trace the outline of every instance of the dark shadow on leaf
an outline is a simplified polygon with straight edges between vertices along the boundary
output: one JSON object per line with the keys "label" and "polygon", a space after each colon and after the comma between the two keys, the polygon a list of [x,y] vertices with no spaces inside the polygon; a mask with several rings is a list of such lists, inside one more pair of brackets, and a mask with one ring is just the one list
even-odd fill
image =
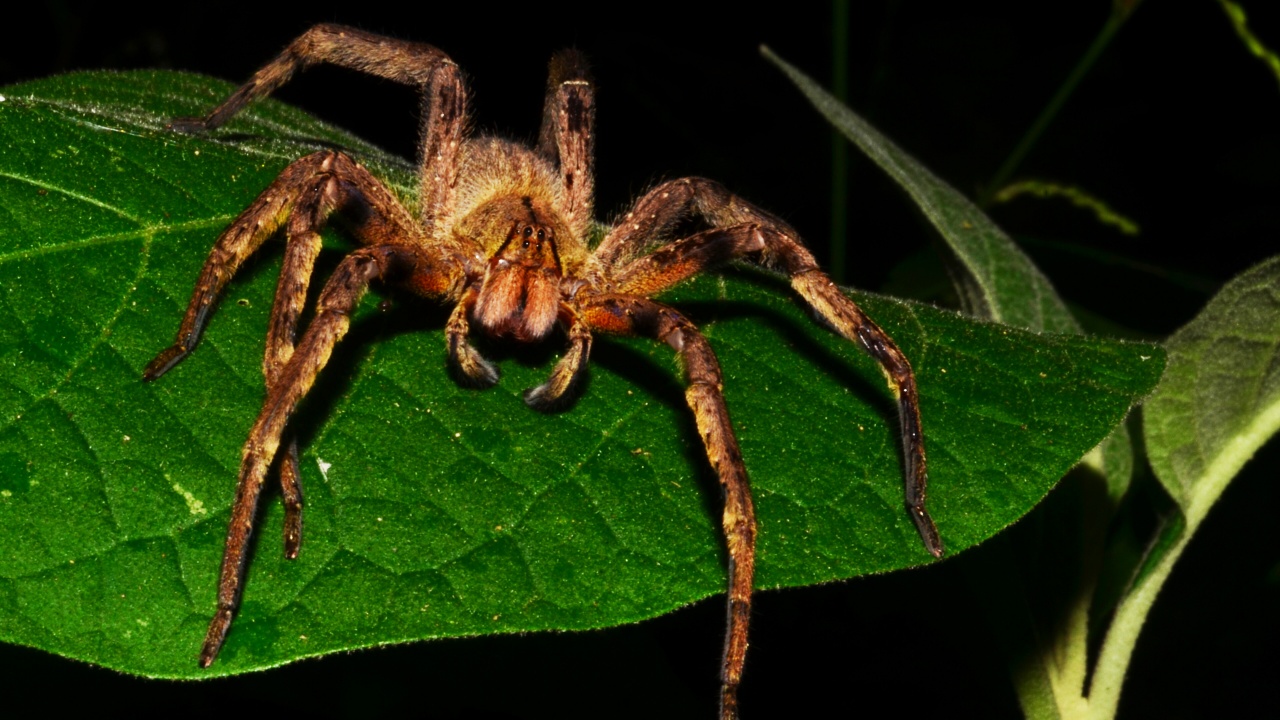
{"label": "dark shadow on leaf", "polygon": [[[660,356],[652,356],[620,342],[612,341],[606,336],[596,342],[593,348],[593,363],[624,379],[673,410],[679,425],[670,429],[673,436],[687,439],[683,444],[686,465],[697,470],[697,478],[704,511],[709,517],[720,518],[722,511],[722,491],[717,477],[709,463],[691,411],[685,400],[683,379],[673,362],[662,362],[661,354],[671,357],[675,354],[665,345],[660,346]],[[722,546],[717,546],[722,565],[727,562],[727,555]]]}

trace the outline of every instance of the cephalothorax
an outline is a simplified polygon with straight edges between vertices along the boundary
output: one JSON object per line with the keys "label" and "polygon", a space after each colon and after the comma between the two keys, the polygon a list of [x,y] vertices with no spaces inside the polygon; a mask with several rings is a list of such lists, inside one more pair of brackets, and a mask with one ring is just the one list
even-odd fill
{"label": "cephalothorax", "polygon": [[[532,147],[491,137],[468,137],[466,91],[457,66],[441,50],[334,25],[317,25],[306,32],[205,118],[174,120],[172,128],[187,132],[213,131],[251,101],[271,93],[300,69],[326,61],[418,87],[423,95],[419,205],[415,218],[378,179],[342,152],[322,151],[293,162],[220,236],[205,263],[174,343],[147,365],[143,379],[156,380],[191,352],[228,281],[265,240],[284,229],[286,247],[264,351],[267,398],[245,444],[219,583],[218,606],[199,656],[201,666],[213,664],[237,612],[256,507],[267,473],[285,443],[279,466],[285,508],[284,553],[295,558],[301,543],[301,503],[296,442],[288,436],[288,419],[349,328],[349,315],[372,282],[391,283],[454,306],[445,329],[449,357],[464,381],[484,388],[498,382],[498,373],[468,342],[472,332],[529,343],[563,331],[569,346],[545,383],[525,393],[529,406],[551,410],[568,398],[585,371],[594,332],[646,336],[665,342],[681,357],[687,380],[686,397],[711,464],[724,488],[723,524],[729,555],[729,616],[722,672],[722,717],[737,717],[736,693],[745,658],[754,566],[756,522],[745,468],[722,395],[720,367],[708,342],[688,318],[649,297],[708,268],[735,258],[780,270],[820,319],[878,360],[897,394],[906,471],[905,504],[929,552],[940,557],[943,547],[925,506],[926,469],[915,381],[910,365],[891,339],[823,274],[790,226],[705,178],[668,181],[644,194],[592,248],[587,241],[592,221],[594,91],[581,56],[569,50],[553,56],[538,145]],[[298,325],[321,240],[319,232],[335,213],[361,246],[341,262],[320,293],[314,317],[299,338]]]}

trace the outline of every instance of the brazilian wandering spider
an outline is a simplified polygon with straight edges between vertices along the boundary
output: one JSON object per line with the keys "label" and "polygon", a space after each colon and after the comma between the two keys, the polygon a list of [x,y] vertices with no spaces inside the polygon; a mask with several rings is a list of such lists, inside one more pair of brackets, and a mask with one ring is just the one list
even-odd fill
{"label": "brazilian wandering spider", "polygon": [[[396,40],[337,25],[319,25],[307,31],[206,117],[174,119],[172,129],[191,133],[215,130],[250,102],[279,88],[300,69],[327,62],[417,87],[423,93],[418,217],[414,218],[385,185],[342,152],[322,151],[295,161],[221,234],[205,263],[173,345],[161,352],[144,370],[144,380],[155,380],[191,353],[216,302],[237,270],[265,241],[283,228],[287,244],[268,329],[263,366],[268,396],[244,446],[218,589],[218,606],[198,658],[205,668],[215,661],[238,609],[256,508],[268,470],[285,442],[279,468],[285,511],[285,556],[296,558],[302,538],[297,441],[285,436],[290,416],[348,330],[351,312],[374,280],[454,305],[445,329],[449,357],[464,382],[481,388],[497,384],[499,372],[468,343],[471,332],[518,342],[539,342],[559,328],[568,338],[568,348],[544,384],[525,392],[528,406],[550,411],[571,400],[586,368],[594,333],[640,335],[663,341],[679,355],[687,378],[686,397],[708,457],[724,490],[723,526],[729,554],[728,621],[722,670],[721,717],[737,718],[737,691],[745,658],[754,570],[756,522],[746,471],[722,395],[720,367],[707,340],[686,317],[649,297],[709,268],[737,258],[782,271],[813,312],[837,333],[861,346],[879,362],[897,395],[906,472],[904,501],[926,547],[935,557],[944,551],[935,526],[925,509],[926,468],[915,381],[909,362],[887,335],[822,272],[790,226],[705,178],[668,181],[645,193],[593,248],[588,245],[592,224],[594,91],[581,55],[564,50],[553,57],[537,147],[467,133],[467,94],[457,64],[433,46]],[[299,338],[298,327],[321,241],[319,232],[334,213],[362,245],[339,264],[319,295],[314,317]],[[672,236],[693,223],[704,229],[680,237]]]}

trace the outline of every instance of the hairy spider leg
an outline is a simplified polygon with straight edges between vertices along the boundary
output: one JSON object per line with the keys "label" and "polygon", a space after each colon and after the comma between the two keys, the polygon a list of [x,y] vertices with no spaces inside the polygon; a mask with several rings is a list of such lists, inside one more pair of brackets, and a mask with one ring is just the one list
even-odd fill
{"label": "hairy spider leg", "polygon": [[585,58],[577,50],[564,50],[556,53],[550,60],[548,84],[537,152],[558,165],[566,197],[565,208],[569,225],[579,229],[586,229],[593,218],[593,199],[594,185],[593,164],[595,103],[593,86]]}
{"label": "hairy spider leg", "polygon": [[265,241],[279,230],[301,195],[319,179],[328,154],[317,153],[293,162],[221,234],[211,250],[202,268],[190,301],[172,345],[159,353],[144,370],[143,379],[149,381],[157,379],[185,358],[198,344],[206,323],[228,283],[242,265]]}
{"label": "hairy spider leg", "polygon": [[[322,154],[320,170],[332,174],[322,176],[300,196],[286,224],[286,249],[271,313],[263,364],[267,394],[271,393],[294,350],[300,317],[305,305],[315,262],[323,243],[319,231],[335,208],[342,207],[355,236],[364,243],[404,242],[401,232],[413,224],[402,207],[383,185],[346,155],[330,152]],[[285,452],[280,455],[279,474],[285,511],[283,534],[285,557],[295,560],[300,550],[302,526],[302,496],[296,439],[290,437]],[[396,213],[402,214],[397,222],[388,227],[382,219]],[[353,192],[356,187],[367,188],[359,197]],[[371,203],[378,209],[370,213],[365,203]]]}
{"label": "hairy spider leg", "polygon": [[[945,552],[937,528],[925,507],[927,471],[915,376],[907,359],[890,337],[880,328],[820,270],[811,253],[798,241],[798,234],[782,220],[736,196],[718,183],[704,178],[687,178],[663,183],[646,194],[602,242],[593,256],[619,292],[654,294],[718,262],[738,257],[788,274],[793,287],[822,321],[843,337],[860,346],[879,363],[898,402],[904,461],[904,503],[927,551],[938,558]],[[714,229],[672,242],[647,255],[631,260],[647,237],[661,237],[682,220],[692,217],[699,218],[712,225]]]}
{"label": "hairy spider leg", "polygon": [[703,231],[661,247],[650,254],[627,263],[613,275],[613,281],[621,293],[651,296],[710,268],[750,253],[761,251],[765,246],[764,235],[757,224],[743,224]]}
{"label": "hairy spider leg", "polygon": [[694,414],[696,425],[710,462],[724,491],[722,523],[729,555],[728,622],[722,668],[721,715],[727,720],[737,717],[737,689],[740,683],[748,644],[748,632],[754,573],[756,521],[746,470],[723,397],[721,369],[710,344],[691,322],[675,310],[660,303],[632,295],[600,295],[585,301],[582,310],[586,322],[592,329],[613,334],[648,336],[663,341],[679,354],[686,376],[686,400]]}
{"label": "hairy spider leg", "polygon": [[[313,217],[322,200],[329,179],[321,175],[300,197],[286,225],[286,245],[271,312],[263,360],[263,370],[268,394],[274,388],[283,369],[292,355],[295,347],[298,323],[307,295],[314,266],[322,245],[320,234],[306,221]],[[303,500],[296,438],[290,438],[280,460],[279,473],[282,498],[285,510],[283,529],[284,556],[289,559],[297,559],[301,546]]]}
{"label": "hairy spider leg", "polygon": [[[295,162],[223,233],[206,262],[174,345],[162,352],[148,367],[144,379],[156,379],[190,352],[214,303],[238,268],[282,223],[281,215],[288,215],[288,249],[277,289],[264,368],[269,383],[263,412],[246,445],[219,583],[218,606],[199,659],[206,668],[217,655],[238,605],[249,538],[265,472],[275,457],[289,412],[309,387],[338,339],[346,332],[349,313],[371,279],[387,277],[394,268],[422,269],[425,274],[414,273],[413,289],[424,294],[448,295],[461,276],[455,262],[431,257],[424,248],[412,218],[386,187],[344,154],[326,150]],[[320,296],[316,316],[298,348],[292,346],[319,242],[318,231],[334,212],[340,212],[354,238],[370,247],[353,252],[338,268]],[[292,487],[286,487],[286,551],[296,554],[301,524],[301,502],[295,474]]]}
{"label": "hairy spider leg", "polygon": [[436,289],[443,295],[454,281],[450,276],[458,272],[451,262],[427,249],[412,245],[381,244],[356,250],[343,260],[325,285],[317,302],[316,314],[270,392],[244,446],[218,589],[218,609],[210,624],[199,658],[203,668],[211,665],[220,650],[240,602],[249,540],[253,529],[254,517],[266,474],[278,450],[289,418],[331,356],[333,349],[349,329],[351,315],[372,281],[394,281],[413,276],[422,285],[423,276],[437,277]]}
{"label": "hairy spider leg", "polygon": [[927,551],[935,557],[944,555],[944,547],[936,526],[926,508],[927,471],[918,395],[914,373],[908,360],[888,335],[850,299],[839,288],[823,271],[816,269],[792,274],[792,286],[819,316],[843,337],[859,345],[880,364],[890,387],[897,396],[904,463],[904,500],[906,508]]}
{"label": "hairy spider leg", "polygon": [[325,62],[419,88],[422,94],[420,153],[420,216],[425,230],[431,230],[437,218],[445,216],[452,207],[457,178],[456,157],[466,126],[466,95],[460,71],[448,55],[431,45],[394,39],[337,24],[321,24],[312,27],[293,41],[274,59],[257,71],[252,78],[202,118],[175,118],[168,127],[184,133],[201,133],[217,129],[252,101],[266,96],[286,83],[299,71]]}
{"label": "hairy spider leg", "polygon": [[546,382],[524,392],[523,399],[529,407],[542,412],[553,412],[561,409],[572,400],[585,374],[593,339],[588,325],[572,305],[561,302],[559,310],[558,320],[566,329],[569,343],[567,351],[553,369]]}
{"label": "hairy spider leg", "polygon": [[[344,154],[326,150],[295,161],[220,236],[205,263],[173,345],[158,354],[144,370],[143,380],[155,380],[187,356],[199,341],[206,322],[229,281],[249,257],[283,225],[287,225],[285,255],[272,308],[263,365],[268,394],[292,353],[299,319],[306,297],[312,270],[320,248],[319,228],[338,199],[335,194],[350,195],[350,189],[362,185],[370,190],[348,211],[355,236],[366,244],[379,244],[394,236],[395,228],[413,228],[413,222],[392,195],[365,170]],[[285,511],[284,550],[286,557],[295,559],[300,549],[302,497],[298,470],[296,443],[291,442],[281,461],[280,478]],[[398,215],[390,225],[379,218]]]}

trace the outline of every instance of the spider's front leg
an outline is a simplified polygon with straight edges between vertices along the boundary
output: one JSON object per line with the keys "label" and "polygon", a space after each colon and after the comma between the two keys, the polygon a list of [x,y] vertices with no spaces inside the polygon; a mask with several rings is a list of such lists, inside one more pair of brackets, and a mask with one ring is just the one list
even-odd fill
{"label": "spider's front leg", "polygon": [[[909,362],[890,337],[830,280],[799,240],[798,234],[782,220],[734,195],[717,182],[699,178],[688,178],[664,183],[645,195],[599,245],[591,258],[595,268],[619,292],[651,295],[730,258],[743,258],[787,273],[796,292],[806,301],[815,314],[839,334],[860,346],[879,363],[897,397],[905,469],[904,500],[909,514],[927,551],[938,558],[945,552],[936,526],[926,509],[927,470],[916,380]],[[665,236],[677,224],[692,217],[713,225],[711,229],[671,243],[646,256],[628,262],[624,259],[648,238]]]}
{"label": "spider's front leg", "polygon": [[473,312],[479,296],[479,287],[473,284],[466,289],[450,316],[445,329],[446,342],[451,366],[457,370],[459,383],[479,389],[486,389],[495,386],[500,376],[497,367],[484,358],[469,342],[470,324],[469,319]]}
{"label": "spider's front leg", "polygon": [[749,620],[754,574],[756,521],[746,470],[723,397],[721,368],[709,343],[691,322],[672,308],[644,298],[630,295],[601,295],[583,301],[582,313],[585,325],[602,332],[653,337],[666,343],[679,354],[687,379],[686,399],[695,416],[695,422],[711,464],[725,492],[722,521],[729,557],[728,622],[722,668],[721,718],[727,720],[737,718],[737,690],[740,683],[748,644]]}
{"label": "spider's front leg", "polygon": [[218,609],[210,624],[199,658],[203,668],[211,665],[220,650],[240,602],[249,540],[252,534],[256,509],[266,474],[277,453],[290,416],[328,361],[335,346],[348,331],[352,313],[372,281],[410,281],[415,289],[432,288],[437,295],[446,295],[460,271],[446,259],[424,249],[410,245],[384,244],[357,250],[342,261],[325,286],[318,300],[316,314],[266,398],[242,451],[242,459],[218,587]]}

